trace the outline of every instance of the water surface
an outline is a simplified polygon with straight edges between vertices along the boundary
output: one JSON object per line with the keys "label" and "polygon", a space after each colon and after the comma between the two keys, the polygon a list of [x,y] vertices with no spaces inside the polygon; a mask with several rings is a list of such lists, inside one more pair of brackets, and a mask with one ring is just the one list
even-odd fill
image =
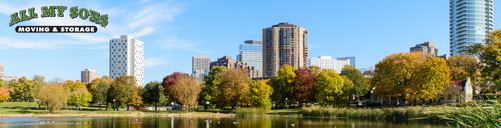
{"label": "water surface", "polygon": [[92,127],[107,128],[333,128],[335,125],[335,128],[445,128],[449,126],[439,123],[435,123],[428,121],[383,121],[342,119],[322,118],[307,118],[285,117],[271,117],[249,118],[214,117],[116,117],[94,118],[52,118],[30,117],[18,117],[14,118],[0,118],[0,128],[88,128]]}

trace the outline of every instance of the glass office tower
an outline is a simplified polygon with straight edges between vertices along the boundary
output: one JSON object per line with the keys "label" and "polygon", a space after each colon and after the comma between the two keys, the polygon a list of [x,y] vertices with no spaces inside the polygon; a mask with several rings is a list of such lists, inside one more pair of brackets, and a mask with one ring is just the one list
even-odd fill
{"label": "glass office tower", "polygon": [[458,54],[468,54],[464,50],[465,47],[473,44],[482,43],[488,33],[494,29],[494,0],[450,0],[450,55],[452,56]]}
{"label": "glass office tower", "polygon": [[239,55],[237,55],[237,61],[245,63],[249,64],[247,65],[249,66],[254,66],[255,68],[255,70],[262,71],[262,41],[256,40],[247,40],[243,42],[245,43],[239,46]]}

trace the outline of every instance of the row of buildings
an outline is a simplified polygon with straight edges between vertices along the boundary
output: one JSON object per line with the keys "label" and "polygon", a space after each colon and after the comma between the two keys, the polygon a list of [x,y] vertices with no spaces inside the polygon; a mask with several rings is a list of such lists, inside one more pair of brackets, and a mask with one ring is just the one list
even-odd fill
{"label": "row of buildings", "polygon": [[214,66],[224,66],[228,68],[247,69],[250,78],[268,78],[272,76],[276,76],[280,67],[287,65],[298,68],[305,68],[311,66],[318,66],[322,68],[335,70],[339,73],[345,65],[350,65],[355,66],[355,57],[340,57],[336,59],[333,59],[329,56],[321,56],[318,58],[308,58],[308,30],[299,26],[289,23],[283,22],[268,28],[264,28],[262,37],[263,41],[257,40],[247,40],[239,46],[239,53],[234,61],[230,56],[224,56],[215,61],[211,61],[211,57],[203,56],[194,56],[192,59],[192,76],[202,79]]}

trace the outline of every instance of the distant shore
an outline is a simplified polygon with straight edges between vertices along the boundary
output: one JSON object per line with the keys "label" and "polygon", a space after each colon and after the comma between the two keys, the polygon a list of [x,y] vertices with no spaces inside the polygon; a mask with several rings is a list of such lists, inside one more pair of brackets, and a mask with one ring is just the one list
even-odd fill
{"label": "distant shore", "polygon": [[149,116],[170,117],[234,117],[235,115],[236,114],[218,113],[186,113],[166,114],[145,114],[141,112],[134,112],[130,114],[98,114],[94,113],[80,114],[36,114],[32,113],[24,114],[0,114],[0,117],[145,117]]}

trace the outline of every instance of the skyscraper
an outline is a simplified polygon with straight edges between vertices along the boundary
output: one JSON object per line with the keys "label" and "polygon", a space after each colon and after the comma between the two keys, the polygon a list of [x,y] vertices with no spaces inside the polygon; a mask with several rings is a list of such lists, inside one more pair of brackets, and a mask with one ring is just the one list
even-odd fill
{"label": "skyscraper", "polygon": [[247,65],[255,67],[255,69],[259,71],[263,71],[262,68],[263,65],[262,64],[262,41],[256,40],[247,40],[243,42],[245,43],[239,46],[239,55],[237,55],[237,61],[245,63],[247,63]]}
{"label": "skyscraper", "polygon": [[268,28],[263,28],[263,58],[262,56],[263,62],[263,76],[276,76],[279,68],[285,65],[289,65],[297,68],[304,67],[308,67],[308,30],[293,24],[285,22],[283,22]]}
{"label": "skyscraper", "polygon": [[212,69],[217,66],[223,66],[227,68],[227,69],[234,68],[238,70],[246,69],[248,74],[250,78],[253,78],[262,77],[262,73],[259,71],[255,69],[255,67],[247,65],[247,63],[240,62],[232,59],[231,57],[227,56],[223,56],[222,58],[218,58],[217,61],[211,62],[210,65],[210,69]]}
{"label": "skyscraper", "polygon": [[438,49],[434,46],[434,42],[429,42],[429,41],[427,42],[423,42],[425,43],[415,45],[415,47],[411,47],[410,50],[411,54],[413,52],[421,52],[425,54],[428,54],[433,56],[437,56],[438,52]]}
{"label": "skyscraper", "polygon": [[192,73],[198,72],[202,72],[205,71],[210,68],[211,58],[212,57],[200,56],[193,56],[192,59]]}
{"label": "skyscraper", "polygon": [[97,78],[99,78],[99,74],[96,70],[88,69],[83,69],[85,70],[81,71],[81,81],[85,83],[88,83]]}
{"label": "skyscraper", "polygon": [[450,55],[452,56],[458,54],[467,54],[464,50],[465,47],[471,45],[481,43],[485,38],[488,33],[494,29],[494,0],[450,0]]}
{"label": "skyscraper", "polygon": [[110,77],[113,79],[123,75],[130,76],[135,76],[137,86],[143,86],[144,82],[143,83],[144,77],[144,44],[142,41],[135,39],[130,36],[126,35],[122,35],[121,38],[113,39],[110,40]]}
{"label": "skyscraper", "polygon": [[328,69],[335,70],[338,72],[336,73],[341,73],[342,69],[345,65],[350,65],[350,59],[344,60],[336,60],[331,58],[333,57],[329,56],[320,56],[317,58],[310,58],[309,61],[309,66],[317,66],[323,69]]}

